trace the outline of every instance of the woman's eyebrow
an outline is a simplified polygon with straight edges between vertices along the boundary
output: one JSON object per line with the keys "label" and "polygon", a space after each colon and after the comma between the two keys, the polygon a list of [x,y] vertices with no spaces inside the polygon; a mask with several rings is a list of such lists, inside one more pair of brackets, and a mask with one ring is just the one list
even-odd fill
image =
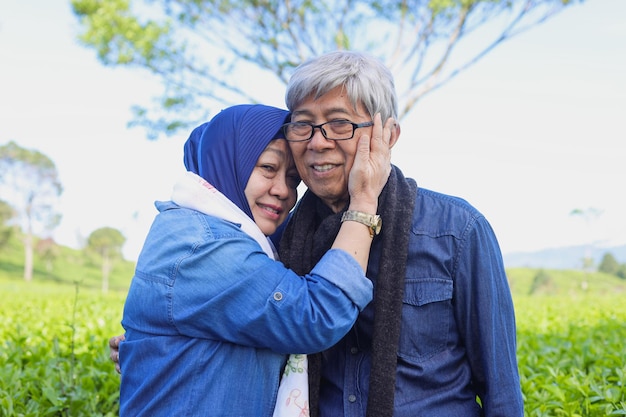
{"label": "woman's eyebrow", "polygon": [[281,149],[277,149],[271,147],[266,149],[266,152],[272,152],[283,158],[287,157],[286,156],[286,153]]}

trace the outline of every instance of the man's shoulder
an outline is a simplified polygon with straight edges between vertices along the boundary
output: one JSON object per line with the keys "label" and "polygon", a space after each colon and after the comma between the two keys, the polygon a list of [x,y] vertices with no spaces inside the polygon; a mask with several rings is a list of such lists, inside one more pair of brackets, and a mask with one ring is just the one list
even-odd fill
{"label": "man's shoulder", "polygon": [[427,211],[433,210],[448,212],[454,212],[460,214],[464,214],[473,217],[481,216],[481,213],[470,203],[464,198],[443,193],[424,188],[418,187],[416,198],[416,213],[419,209]]}
{"label": "man's shoulder", "polygon": [[461,237],[480,219],[484,217],[476,208],[463,198],[423,188],[418,188],[413,216],[412,228],[414,233],[419,235],[436,236],[450,235]]}

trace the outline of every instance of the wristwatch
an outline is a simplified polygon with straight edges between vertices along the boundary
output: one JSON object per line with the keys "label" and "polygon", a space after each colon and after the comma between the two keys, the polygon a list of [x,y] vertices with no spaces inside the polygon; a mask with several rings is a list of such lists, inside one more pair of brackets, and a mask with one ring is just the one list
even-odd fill
{"label": "wristwatch", "polygon": [[361,223],[365,225],[369,228],[370,232],[370,237],[374,238],[374,236],[379,234],[382,228],[382,218],[378,215],[374,215],[366,213],[353,210],[348,210],[342,215],[341,222],[348,221],[355,221]]}

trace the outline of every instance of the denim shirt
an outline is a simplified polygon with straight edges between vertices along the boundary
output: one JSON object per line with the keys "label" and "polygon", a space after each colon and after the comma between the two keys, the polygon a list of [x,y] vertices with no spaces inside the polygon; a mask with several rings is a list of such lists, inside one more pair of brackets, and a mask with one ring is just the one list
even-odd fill
{"label": "denim shirt", "polygon": [[338,342],[352,327],[359,313],[372,298],[372,285],[357,262],[343,250],[330,250],[308,275],[301,277],[266,255],[257,243],[235,224],[166,202],[157,202],[158,214],[150,230],[139,258],[124,308],[122,323],[126,337],[119,350],[122,373],[120,396],[120,416],[272,416],[279,381],[288,353],[310,353],[323,350]]}
{"label": "denim shirt", "polygon": [[[516,331],[513,304],[498,243],[490,226],[484,217],[464,200],[418,188],[410,238],[397,366],[394,417],[439,416],[486,417],[523,417],[523,404],[516,355]],[[373,315],[373,302],[362,312],[350,333],[322,356],[322,382],[320,394],[320,417],[362,417],[366,412],[371,364],[371,342]],[[375,288],[381,253],[380,241],[376,239],[372,248],[367,275],[373,279]],[[482,403],[482,409],[476,402],[477,395]]]}

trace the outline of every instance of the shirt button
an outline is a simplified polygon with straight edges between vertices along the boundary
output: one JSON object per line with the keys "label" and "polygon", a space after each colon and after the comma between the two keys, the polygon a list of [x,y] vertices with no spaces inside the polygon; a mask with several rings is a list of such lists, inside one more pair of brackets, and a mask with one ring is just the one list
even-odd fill
{"label": "shirt button", "polygon": [[354,355],[358,353],[358,349],[357,347],[353,347],[350,349],[350,353]]}
{"label": "shirt button", "polygon": [[348,401],[352,403],[356,402],[357,398],[356,399],[356,395],[352,395],[354,394],[348,396]]}
{"label": "shirt button", "polygon": [[280,292],[275,292],[273,295],[274,300],[279,301],[281,301],[283,297],[283,294]]}

